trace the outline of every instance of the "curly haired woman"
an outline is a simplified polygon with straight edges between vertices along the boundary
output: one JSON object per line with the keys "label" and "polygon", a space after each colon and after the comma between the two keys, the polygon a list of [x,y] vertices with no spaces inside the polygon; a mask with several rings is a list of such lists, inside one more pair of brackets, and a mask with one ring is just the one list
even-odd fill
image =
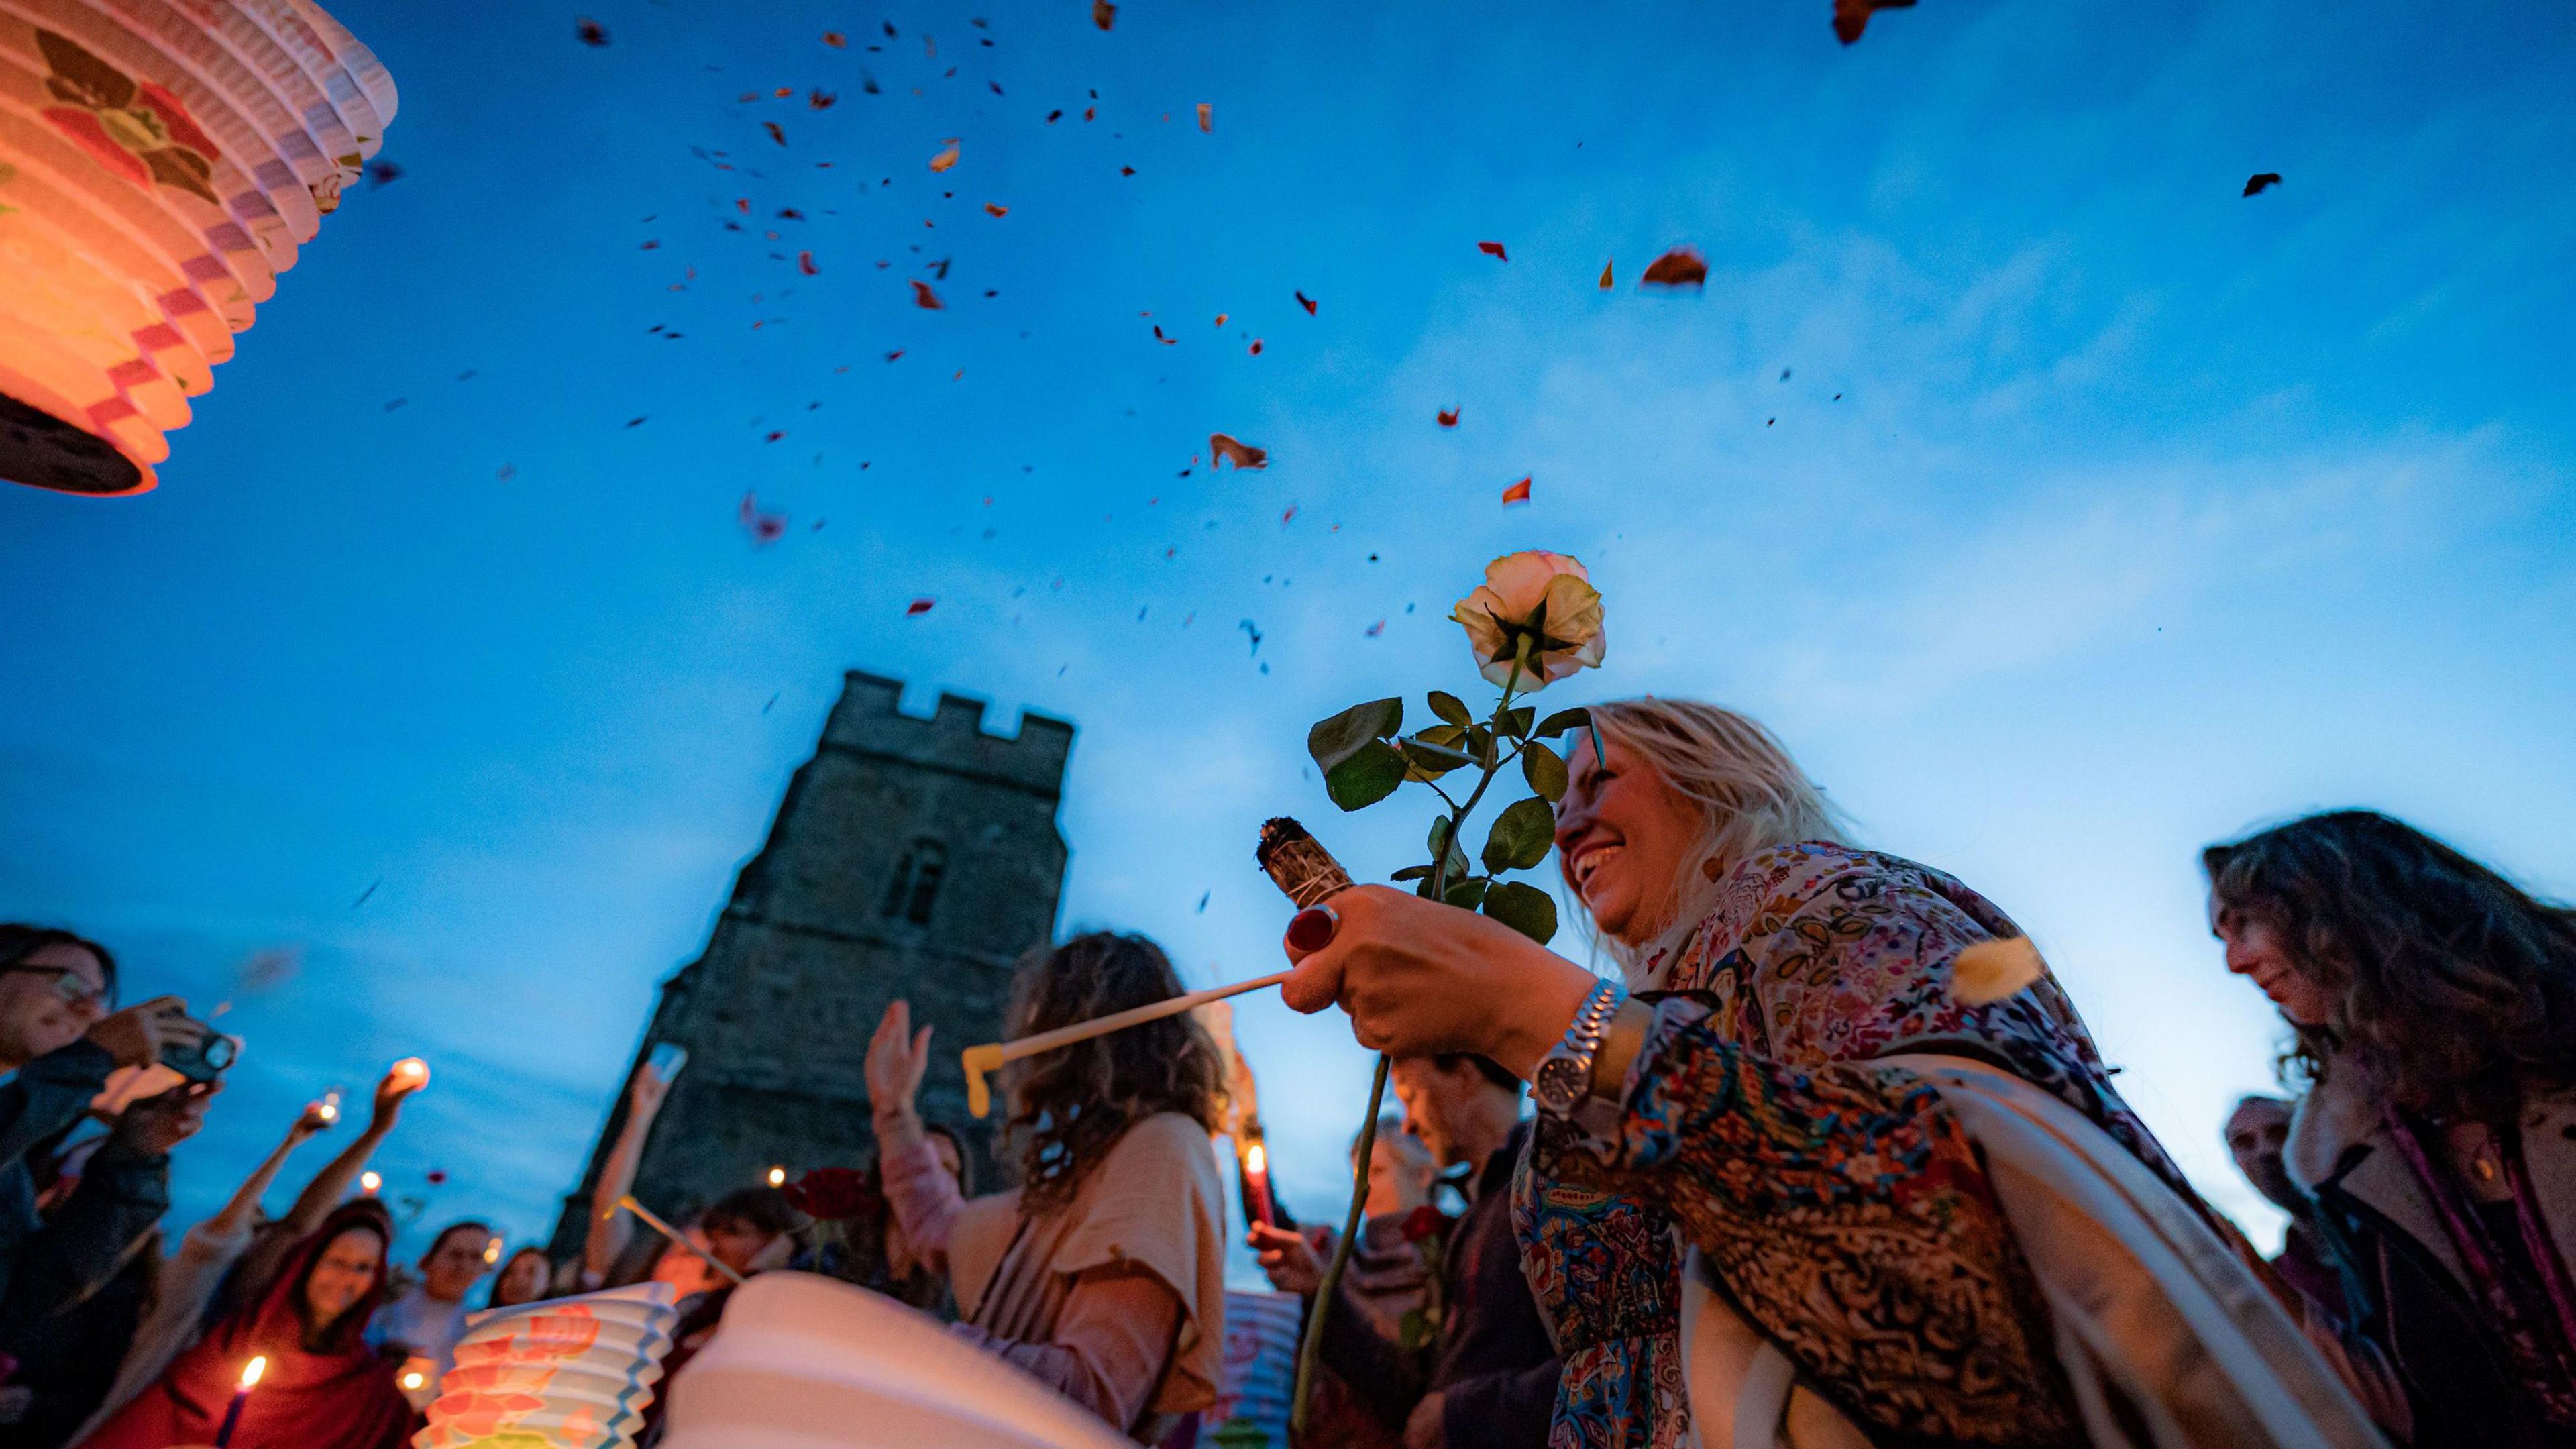
{"label": "curly haired woman", "polygon": [[2570,1442],[2576,1427],[2576,1121],[2576,910],[2538,900],[2486,866],[2407,824],[2370,811],[2315,814],[2205,852],[2214,932],[2225,942],[2227,967],[2263,988],[2296,1032],[2285,1066],[2312,1086],[2292,1123],[2284,1165],[2317,1206],[2317,1226],[2344,1277],[2353,1328],[2394,1363],[2412,1405],[2416,1449],[2509,1449]]}
{"label": "curly haired woman", "polygon": [[[929,1028],[912,1031],[908,1003],[897,1000],[876,1029],[865,1064],[885,1192],[915,1258],[948,1275],[962,1316],[953,1329],[1064,1393],[1139,1442],[1159,1443],[1185,1415],[1214,1405],[1224,1340],[1222,1189],[1210,1143],[1223,1099],[1221,1062],[1213,1040],[1186,1012],[1014,1063],[1006,1079],[1010,1136],[1019,1147],[1020,1188],[967,1201],[939,1162],[913,1104],[928,1062]],[[1161,948],[1143,937],[1095,931],[1032,954],[1014,978],[1008,1035],[1020,1037],[1183,994],[1179,978]]]}

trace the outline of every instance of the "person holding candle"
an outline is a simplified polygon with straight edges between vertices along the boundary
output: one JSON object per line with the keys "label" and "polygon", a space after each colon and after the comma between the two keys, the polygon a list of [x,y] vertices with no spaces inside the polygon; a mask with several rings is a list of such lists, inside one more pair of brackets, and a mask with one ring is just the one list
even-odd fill
{"label": "person holding candle", "polygon": [[[865,1064],[886,1194],[914,1256],[949,1275],[963,1318],[952,1330],[1043,1381],[1142,1443],[1159,1443],[1188,1415],[1215,1404],[1223,1347],[1223,1192],[1209,1140],[1221,1117],[1223,1068],[1214,1041],[1185,1011],[1005,1066],[1010,1133],[1020,1148],[1021,1187],[968,1201],[938,1164],[913,1103],[929,1061],[929,1027],[912,1030],[908,1004],[897,1000],[876,1029]],[[1181,983],[1162,949],[1143,937],[1095,931],[1033,953],[1016,975],[1007,1020],[1017,1039],[1181,995]]]}
{"label": "person holding candle", "polygon": [[273,1149],[242,1182],[221,1210],[187,1229],[174,1252],[156,1263],[149,1303],[115,1371],[115,1377],[82,1426],[63,1442],[76,1442],[156,1381],[174,1358],[194,1341],[208,1304],[224,1274],[232,1268],[252,1242],[260,1202],[296,1147],[333,1125],[318,1102],[306,1106]]}
{"label": "person holding candle", "polygon": [[[1527,1284],[1511,1220],[1509,1185],[1527,1139],[1519,1080],[1485,1057],[1458,1055],[1397,1059],[1389,1075],[1411,1133],[1443,1168],[1469,1168],[1466,1211],[1453,1222],[1426,1204],[1404,1218],[1409,1235],[1428,1244],[1440,1284],[1434,1320],[1390,1333],[1375,1325],[1346,1274],[1340,1289],[1344,1302],[1325,1318],[1320,1358],[1409,1449],[1538,1449],[1547,1442],[1559,1374],[1558,1356]],[[1323,1276],[1319,1250],[1300,1234],[1256,1224],[1249,1237],[1275,1287],[1311,1295]]]}
{"label": "person holding candle", "polygon": [[[286,1256],[273,1278],[252,1288],[243,1307],[218,1320],[195,1345],[179,1355],[154,1384],[77,1444],[76,1449],[165,1449],[172,1445],[213,1443],[228,1414],[236,1412],[228,1449],[397,1449],[412,1424],[412,1411],[395,1382],[395,1366],[366,1346],[362,1330],[384,1293],[392,1220],[380,1202],[360,1198],[337,1206]],[[254,1356],[266,1358],[263,1376],[246,1394],[240,1388],[245,1366]]]}
{"label": "person holding candle", "polygon": [[[2376,1445],[2376,1433],[2116,1092],[2081,1021],[2008,917],[1958,881],[1905,859],[1852,847],[1825,797],[1759,723],[1703,703],[1647,698],[1594,706],[1578,732],[1554,833],[1563,878],[1626,979],[1606,981],[1498,922],[1387,887],[1353,887],[1329,901],[1329,943],[1301,951],[1284,998],[1302,1012],[1343,1006],[1361,1044],[1402,1056],[1479,1051],[1531,1083],[1540,1114],[1513,1200],[1527,1271],[1565,1357],[1551,1443],[1568,1447],[1740,1442],[2040,1445],[2278,1443],[2261,1415],[2283,1410],[2308,1444]],[[2139,1413],[2166,1428],[2149,1441],[2128,1436]],[[2114,1300],[2138,1313],[2109,1323],[2094,1310]]]}

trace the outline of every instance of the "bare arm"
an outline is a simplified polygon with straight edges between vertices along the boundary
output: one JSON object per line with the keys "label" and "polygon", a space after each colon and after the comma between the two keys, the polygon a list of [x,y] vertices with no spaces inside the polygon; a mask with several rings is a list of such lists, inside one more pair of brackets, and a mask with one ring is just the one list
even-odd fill
{"label": "bare arm", "polygon": [[307,1107],[285,1136],[239,1186],[224,1207],[204,1224],[208,1233],[228,1238],[247,1231],[258,1205],[295,1148],[332,1124],[321,1112],[319,1103]]}
{"label": "bare arm", "polygon": [[645,1141],[670,1086],[648,1063],[639,1067],[630,1086],[626,1119],[603,1165],[592,1203],[592,1212],[584,1247],[582,1282],[585,1287],[601,1286],[626,1247],[632,1233],[632,1220],[618,1209],[619,1200],[631,1191]]}
{"label": "bare arm", "polygon": [[293,1241],[317,1230],[323,1218],[341,1201],[371,1155],[395,1127],[404,1099],[423,1084],[423,1079],[390,1071],[375,1090],[371,1120],[363,1133],[326,1165],[304,1189],[282,1222]]}

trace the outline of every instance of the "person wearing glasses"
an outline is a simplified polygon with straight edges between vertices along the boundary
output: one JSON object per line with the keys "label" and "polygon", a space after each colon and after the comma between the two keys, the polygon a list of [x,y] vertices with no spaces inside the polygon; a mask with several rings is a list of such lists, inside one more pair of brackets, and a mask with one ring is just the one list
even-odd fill
{"label": "person wearing glasses", "polygon": [[20,924],[0,924],[0,1318],[23,1323],[50,1310],[43,1300],[73,1294],[113,1273],[125,1248],[155,1225],[168,1206],[168,1151],[128,1133],[116,1134],[91,1158],[83,1174],[84,1209],[76,1218],[40,1218],[31,1156],[83,1116],[116,1067],[155,1064],[166,1050],[194,1046],[207,1030],[187,1017],[184,1000],[166,995],[120,1011],[114,1007],[115,963],[107,949],[70,932]]}

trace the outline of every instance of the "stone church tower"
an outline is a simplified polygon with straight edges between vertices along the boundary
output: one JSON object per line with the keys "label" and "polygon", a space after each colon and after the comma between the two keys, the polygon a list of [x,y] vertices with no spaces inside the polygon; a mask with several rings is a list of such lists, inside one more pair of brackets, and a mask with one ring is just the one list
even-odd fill
{"label": "stone church tower", "polygon": [[[917,1023],[935,1024],[932,1064],[920,1098],[924,1120],[960,1128],[978,1159],[979,1181],[996,1182],[988,1126],[967,1116],[958,1051],[999,1037],[1008,978],[1022,953],[1052,938],[1067,851],[1055,819],[1073,726],[1055,718],[1026,714],[1015,739],[984,733],[982,703],[943,693],[928,721],[897,713],[900,682],[851,671],[813,757],[793,775],[764,846],[741,871],[702,956],[668,978],[636,1061],[666,1041],[690,1053],[644,1147],[634,1195],[650,1209],[677,1221],[782,1164],[792,1176],[811,1166],[860,1164],[874,1151],[862,1065],[869,1038],[889,1000],[907,997]],[[606,1126],[553,1237],[557,1258],[578,1252],[601,1163],[624,1121],[623,1080]]]}

